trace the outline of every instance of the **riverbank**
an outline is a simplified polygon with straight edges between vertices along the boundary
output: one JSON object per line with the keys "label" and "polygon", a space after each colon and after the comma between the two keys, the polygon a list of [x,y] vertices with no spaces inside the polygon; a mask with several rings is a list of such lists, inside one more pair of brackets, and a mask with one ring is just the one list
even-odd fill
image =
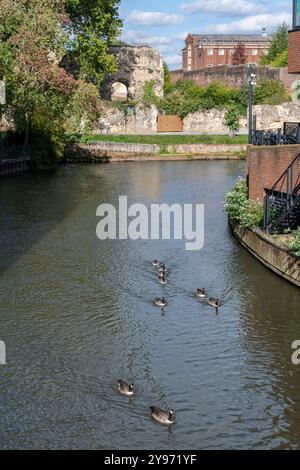
{"label": "riverbank", "polygon": [[229,218],[229,223],[235,236],[244,247],[263,264],[281,277],[299,287],[300,287],[300,260],[291,254],[289,250],[281,243],[258,228],[244,228],[236,221]]}
{"label": "riverbank", "polygon": [[234,145],[224,144],[177,144],[179,145],[170,144],[163,146],[155,144],[150,144],[111,142],[93,142],[88,144],[80,143],[73,143],[68,145],[65,153],[65,157],[63,161],[75,163],[99,163],[145,161],[174,161],[197,160],[240,160],[246,158],[247,145],[239,144]]}

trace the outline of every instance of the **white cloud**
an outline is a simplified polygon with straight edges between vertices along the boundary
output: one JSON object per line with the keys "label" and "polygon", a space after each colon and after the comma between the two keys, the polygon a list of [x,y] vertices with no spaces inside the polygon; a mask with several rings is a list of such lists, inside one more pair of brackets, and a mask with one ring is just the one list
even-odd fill
{"label": "white cloud", "polygon": [[[174,35],[166,36],[156,36],[151,34],[150,32],[142,31],[127,30],[122,33],[121,39],[125,42],[133,44],[142,45],[149,45],[158,49],[162,49],[167,50],[167,48],[174,50],[174,42],[178,41],[180,43],[188,36],[188,32],[178,33]],[[180,44],[179,48],[184,45]]]}
{"label": "white cloud", "polygon": [[172,37],[162,36],[155,36],[150,33],[142,31],[136,31],[130,30],[124,32],[121,39],[126,42],[133,43],[131,44],[143,45],[158,46],[167,45],[171,44],[173,40]]}
{"label": "white cloud", "polygon": [[170,67],[181,67],[182,63],[182,55],[178,54],[169,54],[171,55],[166,55],[165,54],[164,59]]}
{"label": "white cloud", "polygon": [[292,18],[290,14],[286,13],[277,13],[276,15],[272,14],[260,14],[262,15],[249,16],[240,20],[231,22],[211,25],[205,29],[210,32],[213,28],[213,32],[226,34],[229,33],[257,33],[262,31],[262,28],[266,27],[268,31],[272,30],[279,24],[285,22],[291,25]]}
{"label": "white cloud", "polygon": [[225,14],[228,16],[241,16],[253,13],[254,12],[258,13],[262,13],[268,11],[264,1],[256,2],[244,0],[238,0],[234,1],[230,0],[195,0],[190,3],[186,3],[181,6],[181,11],[185,13],[193,13],[197,12],[202,13],[206,13]]}
{"label": "white cloud", "polygon": [[136,10],[133,10],[127,18],[127,22],[134,24],[144,25],[151,26],[159,26],[181,24],[184,20],[184,16],[175,14],[171,14],[160,12],[148,12]]}

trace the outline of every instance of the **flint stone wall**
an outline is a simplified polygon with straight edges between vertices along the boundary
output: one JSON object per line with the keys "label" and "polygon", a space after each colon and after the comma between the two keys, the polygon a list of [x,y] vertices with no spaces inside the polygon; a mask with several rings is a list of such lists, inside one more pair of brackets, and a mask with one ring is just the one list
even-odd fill
{"label": "flint stone wall", "polygon": [[112,87],[114,83],[122,83],[127,87],[128,93],[128,98],[135,101],[139,101],[143,95],[145,84],[153,79],[155,92],[159,98],[163,96],[164,77],[163,60],[158,51],[148,46],[136,46],[122,45],[110,47],[110,52],[116,56],[118,68],[116,73],[106,75],[104,82],[100,90],[101,97],[109,101],[112,97]]}

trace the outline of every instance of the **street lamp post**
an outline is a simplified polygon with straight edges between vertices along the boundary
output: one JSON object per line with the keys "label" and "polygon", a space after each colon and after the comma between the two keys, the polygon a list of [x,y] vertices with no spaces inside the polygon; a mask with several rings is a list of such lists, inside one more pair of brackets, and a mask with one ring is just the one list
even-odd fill
{"label": "street lamp post", "polygon": [[250,145],[253,141],[253,89],[254,85],[256,85],[255,81],[256,77],[256,74],[254,74],[254,67],[251,63],[248,66],[248,85],[249,83],[248,92],[248,107],[249,111],[248,116],[248,142]]}

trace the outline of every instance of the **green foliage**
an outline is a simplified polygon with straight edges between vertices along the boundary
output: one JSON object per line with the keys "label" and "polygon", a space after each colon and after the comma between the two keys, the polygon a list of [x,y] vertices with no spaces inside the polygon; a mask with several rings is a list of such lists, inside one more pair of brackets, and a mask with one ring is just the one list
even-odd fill
{"label": "green foliage", "polygon": [[265,79],[260,81],[256,87],[254,87],[254,93],[253,102],[256,106],[256,104],[260,104],[277,105],[291,100],[291,98],[283,83],[279,81],[270,79],[270,80]]}
{"label": "green foliage", "polygon": [[291,237],[292,237],[290,242],[288,244],[289,249],[290,249],[295,257],[300,258],[300,228],[298,228],[298,229],[292,232]]}
{"label": "green foliage", "polygon": [[287,67],[288,65],[288,49],[285,49],[285,50],[278,54],[275,59],[270,62],[270,65],[274,67]]}
{"label": "green foliage", "polygon": [[236,133],[239,130],[240,126],[240,115],[239,111],[234,103],[230,103],[227,107],[227,110],[225,116],[225,124],[229,129],[232,133]]}
{"label": "green foliage", "polygon": [[[286,66],[287,64],[288,38],[288,34],[289,28],[287,24],[283,23],[277,27],[276,31],[272,38],[271,45],[269,51],[267,55],[263,57],[262,62],[263,65],[271,65],[277,67]],[[278,64],[284,64],[282,65],[276,65]]]}
{"label": "green foliage", "polygon": [[240,179],[232,189],[227,193],[226,198],[225,210],[229,217],[236,220],[244,227],[248,227],[252,226],[257,227],[263,227],[263,205],[257,201],[252,201],[248,199],[248,190],[246,182],[244,179]]}
{"label": "green foliage", "polygon": [[147,105],[157,104],[158,102],[158,98],[155,93],[155,81],[153,80],[149,80],[151,81],[146,82],[143,92],[142,101]]}
{"label": "green foliage", "polygon": [[240,101],[239,90],[233,89],[222,83],[217,81],[205,87],[197,85],[196,83],[190,80],[181,80],[176,83],[171,92],[165,95],[164,99],[159,101],[159,107],[168,115],[176,114],[183,118],[188,114],[203,110],[208,110],[214,108],[225,108],[229,103],[233,102],[238,106],[240,106]]}
{"label": "green foliage", "polygon": [[101,103],[99,99],[99,92],[97,87],[90,83],[80,80],[77,88],[75,92],[72,96],[64,110],[64,128],[67,133],[78,132],[85,132],[93,129],[95,126],[101,114]]}
{"label": "green foliage", "polygon": [[[24,135],[24,145],[34,145],[40,149],[46,149],[50,157],[54,155],[60,156],[63,151],[66,131],[91,129],[99,116],[100,109],[98,88],[89,81],[99,84],[105,72],[112,72],[115,68],[115,58],[108,53],[108,45],[116,39],[121,23],[118,17],[119,0],[96,0],[92,2],[84,0],[0,0],[0,78],[5,77],[7,96],[7,104],[2,111],[13,115],[17,135]],[[70,61],[74,60],[77,65],[75,77],[63,67],[66,58]],[[92,79],[86,82],[81,77]]]}
{"label": "green foliage", "polygon": [[108,46],[115,43],[121,29],[122,23],[118,15],[118,11],[120,0],[65,0],[66,10],[70,21],[67,27],[67,31],[72,38],[68,45],[68,53],[69,59],[74,60],[79,66],[79,77],[90,80],[99,85],[102,81],[105,73],[115,72],[116,66],[115,57],[108,53]]}
{"label": "green foliage", "polygon": [[165,95],[169,93],[173,90],[174,86],[172,82],[171,75],[171,74],[169,70],[168,65],[164,62],[163,66],[164,70],[164,93]]}

